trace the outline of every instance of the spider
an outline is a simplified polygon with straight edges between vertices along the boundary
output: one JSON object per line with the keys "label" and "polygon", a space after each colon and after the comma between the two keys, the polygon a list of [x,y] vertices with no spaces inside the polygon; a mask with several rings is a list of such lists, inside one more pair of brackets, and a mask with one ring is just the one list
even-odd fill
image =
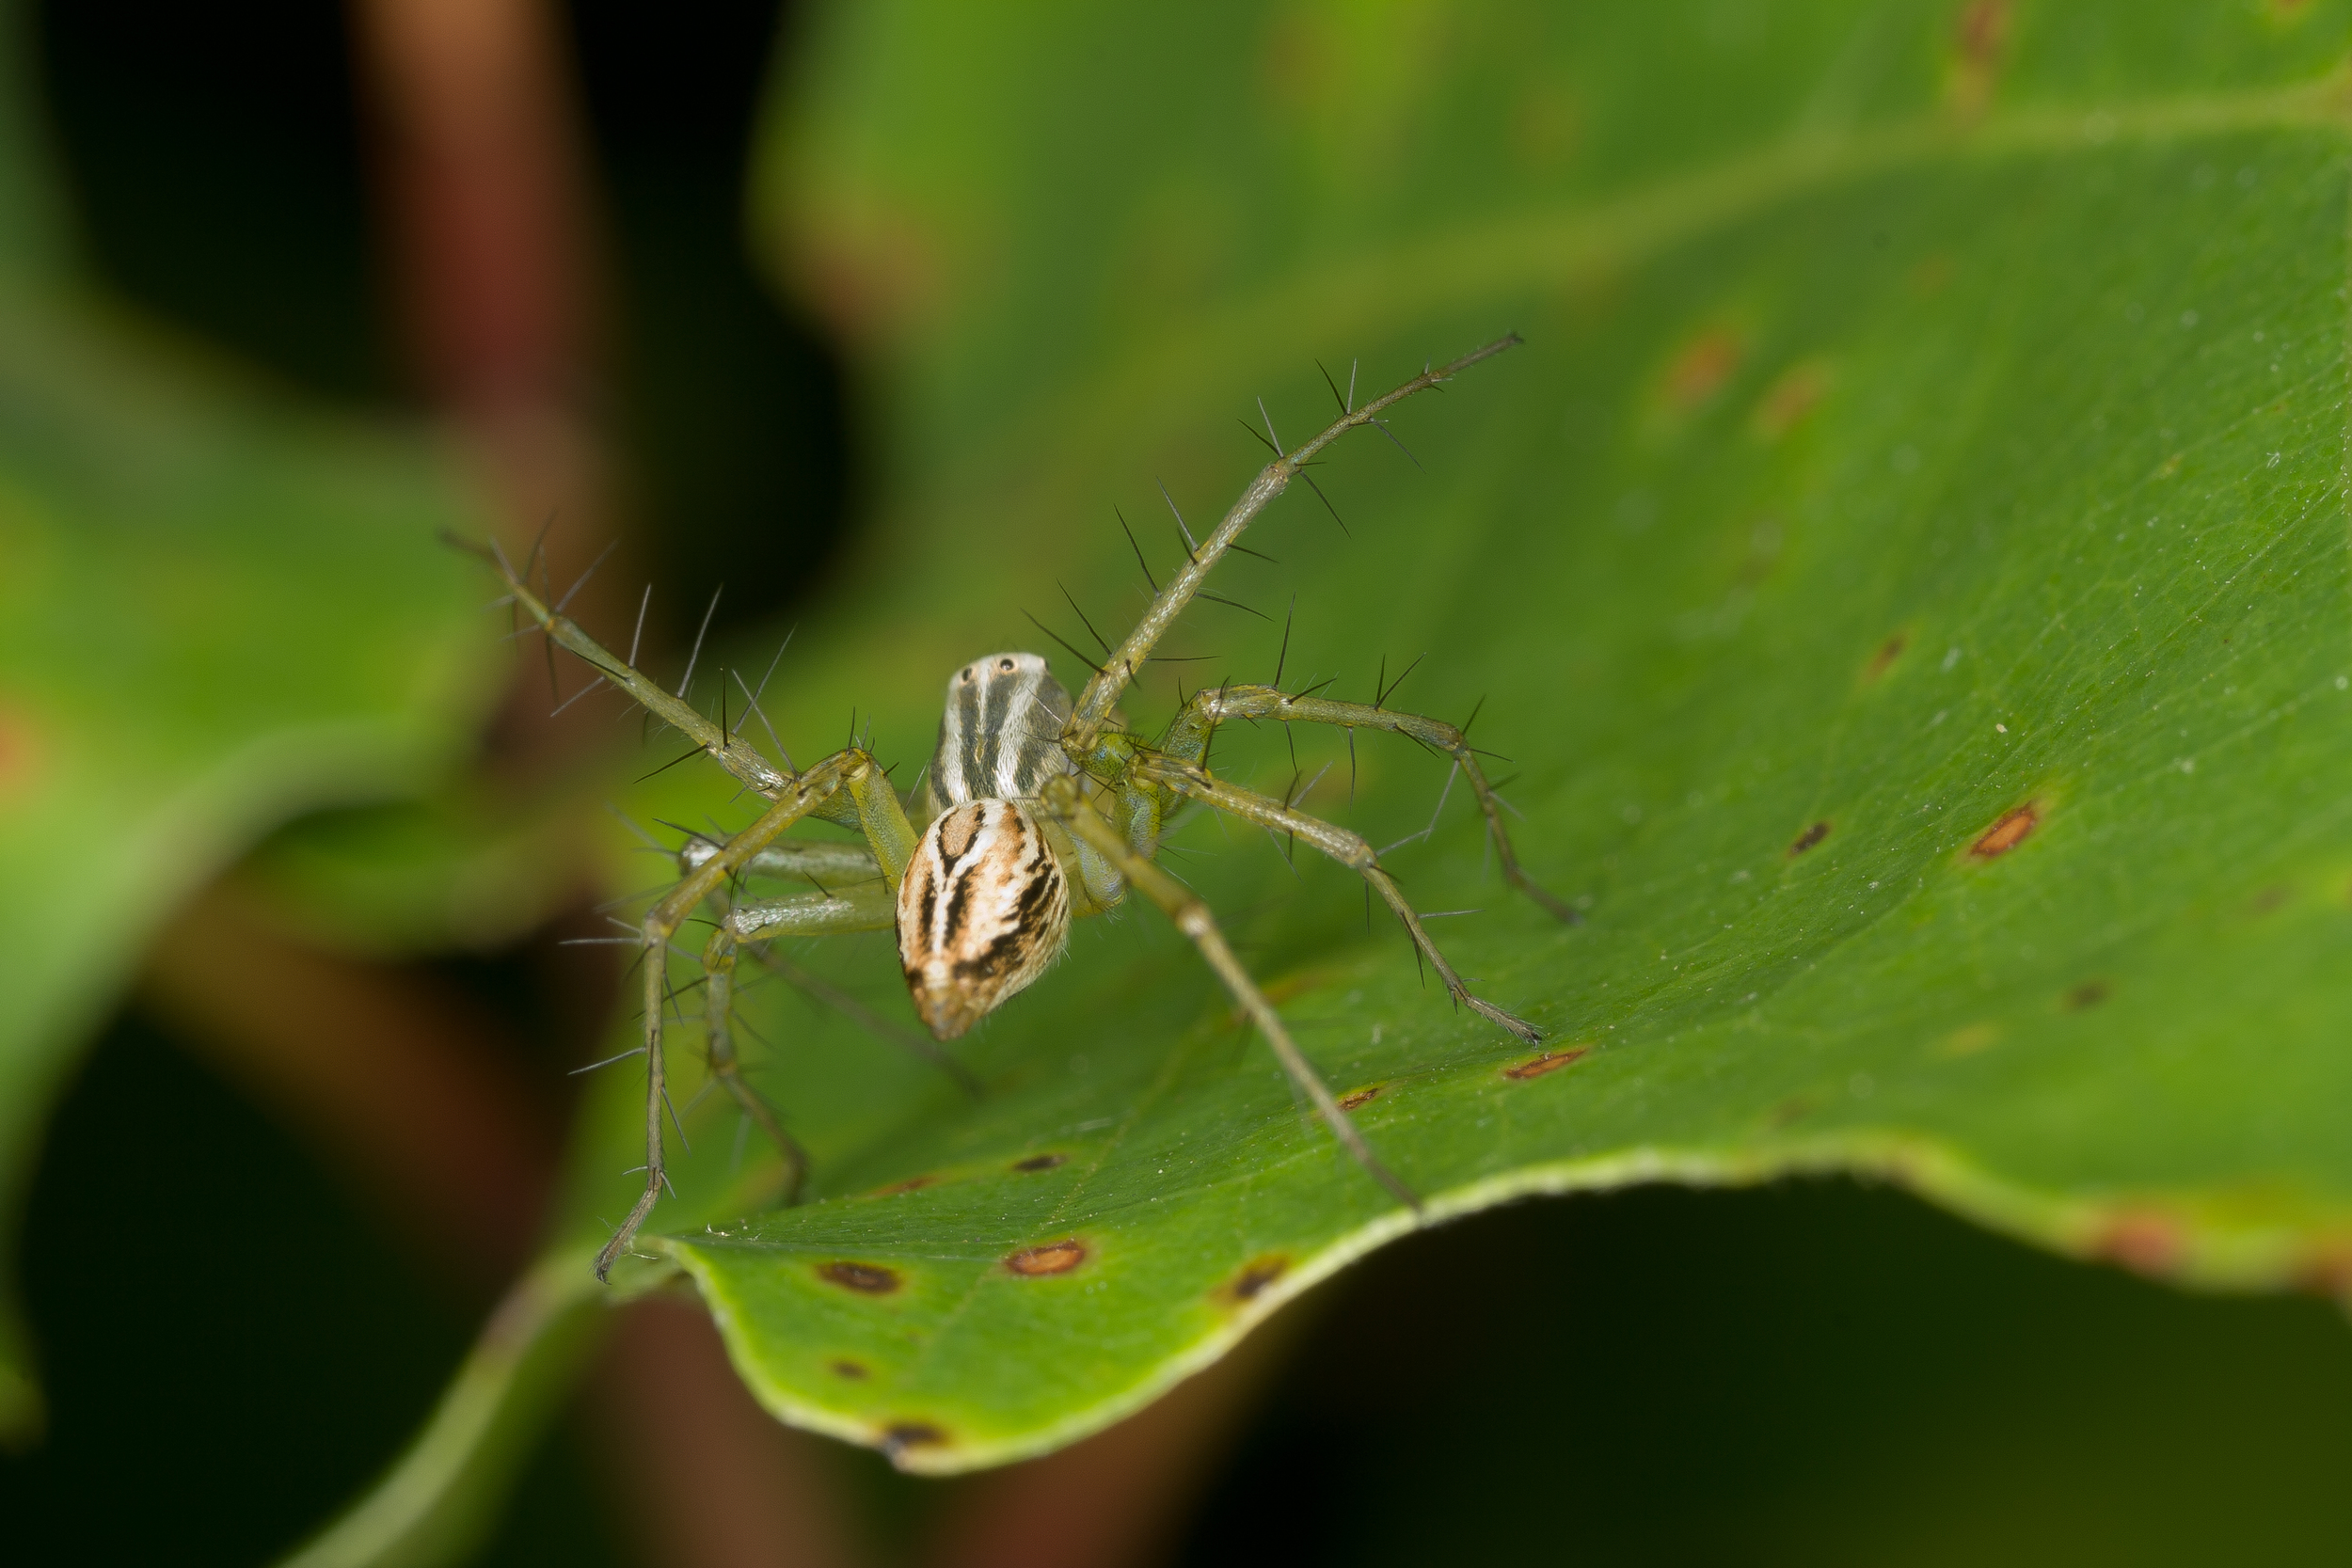
{"label": "spider", "polygon": [[[1073,699],[1034,653],[989,654],[950,674],[937,746],[915,800],[903,803],[868,751],[856,742],[803,770],[778,765],[603,647],[540,594],[493,549],[515,602],[550,637],[771,802],[754,823],[723,841],[693,839],[679,853],[681,879],[643,916],[644,1046],[647,1066],[645,1187],[595,1263],[604,1280],[663,1193],[665,954],[683,923],[708,904],[717,919],[702,956],[708,1069],[784,1155],[787,1202],[796,1199],[808,1162],[773,1109],[743,1077],[731,1024],[736,964],[746,944],[842,932],[893,929],[914,1009],[937,1040],[952,1040],[1038,978],[1060,954],[1073,918],[1103,913],[1137,890],[1193,942],[1334,1136],[1371,1177],[1417,1212],[1419,1196],[1379,1161],[1233,953],[1205,903],[1154,863],[1164,825],[1184,803],[1196,801],[1293,836],[1359,873],[1400,920],[1454,1000],[1526,1042],[1541,1042],[1536,1027],[1470,992],[1363,837],[1213,775],[1204,764],[1215,727],[1232,719],[1396,731],[1447,755],[1472,785],[1505,880],[1565,923],[1576,914],[1518,865],[1494,792],[1459,728],[1431,718],[1264,686],[1227,684],[1193,694],[1156,743],[1127,731],[1113,706],[1235,539],[1319,452],[1398,403],[1518,343],[1515,333],[1420,375],[1359,407],[1341,397],[1342,416],[1314,438],[1267,464],[1206,540],[1198,542],[1130,634]],[[770,901],[730,902],[726,895],[744,873],[806,879],[817,890]],[[863,845],[781,840],[792,824],[814,816],[861,832]]]}

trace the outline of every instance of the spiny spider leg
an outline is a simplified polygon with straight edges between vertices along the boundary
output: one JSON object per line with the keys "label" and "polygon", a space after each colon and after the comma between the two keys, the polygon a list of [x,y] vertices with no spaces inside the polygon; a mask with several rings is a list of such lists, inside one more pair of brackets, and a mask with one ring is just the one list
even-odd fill
{"label": "spiny spider leg", "polygon": [[1454,725],[1421,715],[1311,696],[1292,696],[1267,686],[1235,685],[1198,691],[1173,721],[1159,749],[1175,757],[1198,763],[1204,755],[1210,734],[1217,723],[1232,719],[1333,724],[1352,731],[1360,727],[1392,731],[1448,753],[1473,787],[1505,880],[1565,924],[1579,923],[1577,911],[1529,878],[1517,861],[1502,815],[1501,805],[1461,731]]}
{"label": "spiny spider leg", "polygon": [[[646,912],[640,930],[645,946],[644,1023],[647,1070],[645,1188],[596,1262],[600,1280],[632,1240],[665,1186],[662,1118],[666,1102],[662,1037],[669,943],[685,920],[768,850],[768,868],[803,875],[829,864],[860,872],[880,871],[884,892],[861,889],[807,902],[817,928],[869,929],[893,924],[885,911],[914,850],[916,837],[883,771],[862,747],[851,746],[801,772],[777,768],[744,740],[603,647],[573,621],[547,604],[498,552],[466,546],[496,563],[516,603],[548,636],[661,720],[679,730],[771,803],[757,820],[720,847],[690,840],[684,878]],[[717,1022],[711,1051],[713,1073],[775,1140],[797,1181],[803,1157],[774,1115],[740,1077],[730,1027],[733,944],[722,942],[718,969],[705,976],[723,1000],[707,1013]],[[771,842],[793,823],[813,815],[862,832],[866,847],[848,854],[826,846],[779,847]],[[789,921],[775,914],[782,906],[764,906],[723,917],[721,930],[741,941],[738,915],[758,912],[766,935],[781,934]]]}
{"label": "spiny spider leg", "polygon": [[707,981],[704,1015],[707,1064],[712,1076],[723,1084],[742,1111],[762,1129],[783,1156],[786,1169],[783,1200],[787,1205],[797,1202],[807,1173],[807,1152],[785,1127],[774,1108],[742,1076],[733,1039],[733,985],[738,942],[730,918],[723,916],[700,959]]}
{"label": "spiny spider leg", "polygon": [[[862,843],[793,841],[770,845],[756,852],[741,869],[753,876],[803,879],[828,890],[882,878],[882,868],[871,849]],[[693,870],[724,847],[724,842],[697,832],[675,852],[683,870]],[[746,905],[740,914],[755,906]]]}
{"label": "spiny spider leg", "polygon": [[[1393,729],[1445,750],[1469,772],[1512,881],[1567,919],[1573,915],[1526,880],[1512,857],[1494,798],[1459,731],[1414,717],[1251,688],[1196,697],[1180,719],[1172,750],[1146,746],[1111,717],[1116,703],[1184,608],[1205,594],[1205,577],[1258,515],[1342,435],[1365,424],[1388,434],[1381,416],[1397,403],[1519,342],[1514,334],[1416,377],[1359,409],[1343,400],[1342,419],[1288,453],[1267,420],[1275,456],[1204,541],[1185,531],[1186,561],[1073,705],[1035,655],[1007,653],[958,672],[936,759],[960,758],[944,800],[936,769],[924,792],[929,828],[922,839],[853,725],[848,748],[804,770],[764,757],[721,716],[715,724],[685,699],[694,661],[675,695],[600,645],[491,548],[514,602],[547,635],[694,745],[657,772],[705,751],[770,803],[752,826],[723,843],[693,833],[679,853],[684,878],[645,912],[638,931],[645,950],[643,1029],[647,1069],[645,1188],[596,1263],[604,1278],[667,1188],[662,1119],[668,1105],[662,1045],[671,944],[685,921],[707,903],[718,912],[718,929],[701,956],[711,1074],[776,1141],[796,1188],[806,1162],[779,1117],[744,1078],[734,1045],[736,971],[742,944],[782,935],[896,927],[912,991],[935,1035],[951,1038],[1029,981],[1065,940],[1069,912],[1100,913],[1134,886],[1168,914],[1265,1036],[1282,1069],[1363,1169],[1415,1210],[1414,1193],[1381,1164],[1242,966],[1203,902],[1152,863],[1168,808],[1187,797],[1288,832],[1356,868],[1392,908],[1456,999],[1531,1040],[1533,1027],[1470,994],[1363,839],[1270,798],[1221,783],[1205,770],[1207,741],[1221,718],[1252,716],[1342,724]],[[919,853],[926,896],[960,878],[941,932],[915,928],[897,904]],[[733,880],[749,871],[806,879],[816,893],[771,903],[733,903]],[[776,845],[777,836],[810,816],[862,832],[865,849]],[[996,932],[985,955],[962,953],[972,934],[955,919],[974,886],[985,893]],[[979,688],[998,686],[1054,715],[1048,725],[978,702]],[[985,964],[1009,939],[1024,968]],[[1041,834],[1023,802],[1033,802],[1054,836]],[[1035,853],[995,854],[1017,838]],[[1105,791],[1107,818],[1088,792]],[[973,772],[970,760],[1003,763]]]}
{"label": "spiny spider leg", "polygon": [[1137,754],[1131,772],[1137,782],[1161,786],[1302,840],[1327,856],[1357,870],[1378,893],[1406,927],[1419,950],[1437,970],[1454,1000],[1528,1042],[1540,1043],[1542,1034],[1536,1027],[1471,993],[1428,936],[1418,914],[1379,863],[1373,846],[1355,832],[1288,807],[1281,800],[1218,780],[1187,761],[1154,751]]}
{"label": "spiny spider leg", "polygon": [[1385,395],[1345,414],[1314,437],[1266,465],[1214,531],[1157,594],[1136,626],[1085,687],[1064,729],[1064,742],[1074,757],[1087,757],[1125,687],[1144,666],[1156,644],[1194,596],[1218,560],[1256,517],[1321,451],[1353,429],[1378,423],[1378,416],[1401,400],[1449,379],[1460,371],[1509,349],[1522,341],[1515,332],[1434,370],[1427,370]]}
{"label": "spiny spider leg", "polygon": [[[818,893],[771,902],[728,907],[714,894],[721,918],[700,958],[707,982],[704,1015],[708,1068],[744,1112],[760,1126],[785,1157],[787,1174],[783,1202],[797,1203],[808,1168],[805,1151],[786,1129],[774,1109],[743,1076],[734,1043],[733,1000],[736,959],[740,943],[788,936],[830,934],[892,928],[896,901],[879,878],[840,895]],[[771,846],[749,854],[745,863],[754,863],[780,849],[801,846]],[[856,848],[850,846],[808,846],[813,849]]]}
{"label": "spiny spider leg", "polygon": [[555,643],[562,645],[658,718],[689,736],[743,783],[773,800],[795,777],[769,761],[738,734],[732,734],[603,647],[567,616],[549,607],[514,570],[501,554],[453,537],[450,542],[491,562],[499,569],[516,603]]}
{"label": "spiny spider leg", "polygon": [[[648,1075],[646,1185],[628,1215],[596,1259],[597,1277],[603,1279],[642,1225],[665,1186],[662,1117],[664,1102],[663,1013],[668,965],[660,960],[676,930],[702,904],[717,895],[754,857],[791,825],[817,813],[836,794],[850,793],[865,816],[872,805],[886,802],[886,814],[897,816],[898,833],[871,832],[868,840],[882,866],[893,895],[909,852],[903,847],[893,864],[892,847],[913,844],[903,813],[870,754],[850,748],[822,760],[784,786],[762,816],[690,872],[644,915],[641,928],[645,946],[644,1023]],[[720,1008],[720,1035],[727,1040],[714,1046],[714,1059],[723,1052],[732,1070],[732,1043]],[[731,988],[732,944],[724,954],[724,975],[711,977],[715,987]],[[883,895],[862,900],[821,900],[821,904],[843,903],[863,913],[865,902],[881,903]],[[797,1156],[797,1146],[779,1136],[788,1163]],[[781,1135],[781,1127],[771,1115],[760,1118],[773,1134]],[[747,1112],[762,1101],[738,1094]],[[732,915],[721,925],[721,933],[731,934]],[[767,934],[780,934],[777,923],[765,924]],[[776,906],[765,906],[761,914],[772,915]]]}
{"label": "spiny spider leg", "polygon": [[1088,800],[1079,776],[1064,774],[1045,784],[1040,803],[1073,834],[1101,853],[1133,886],[1148,896],[1196,946],[1230,992],[1258,1026],[1288,1077],[1310,1099],[1321,1119],[1364,1170],[1417,1213],[1422,1206],[1417,1195],[1383,1164],[1289,1035],[1278,1014],[1231,950],[1205,901],[1130,847],[1126,836],[1105,820]]}

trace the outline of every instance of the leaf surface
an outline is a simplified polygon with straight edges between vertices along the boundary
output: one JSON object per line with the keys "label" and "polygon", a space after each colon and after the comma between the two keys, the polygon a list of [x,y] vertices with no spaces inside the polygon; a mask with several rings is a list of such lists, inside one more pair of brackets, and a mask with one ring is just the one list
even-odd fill
{"label": "leaf surface", "polygon": [[[1521,1196],[1655,1179],[1736,1183],[1807,1168],[1882,1174],[2018,1237],[2202,1286],[2266,1289],[2351,1282],[2352,668],[2344,541],[2345,8],[1811,4],[1756,13],[1708,7],[1396,8],[1375,27],[1343,6],[1009,18],[906,5],[836,9],[773,131],[759,196],[778,261],[866,344],[890,431],[884,522],[763,703],[803,763],[857,723],[907,781],[928,752],[945,673],[987,649],[1041,644],[1025,609],[1086,647],[1061,589],[1115,638],[1145,596],[1116,506],[1163,578],[1178,549],[1154,479],[1204,528],[1261,460],[1234,420],[1299,439],[1333,410],[1318,363],[1363,396],[1512,326],[1531,343],[1396,414],[1397,447],[1359,435],[1315,474],[1345,531],[1301,487],[1277,503],[1216,588],[1271,618],[1199,605],[1127,712],[1155,730],[1183,684],[1270,677],[1293,601],[1286,681],[1360,700],[1424,654],[1393,703],[1479,722],[1530,870],[1585,912],[1565,927],[1499,885],[1466,797],[1435,760],[1375,737],[1221,736],[1217,768],[1356,827],[1382,847],[1466,976],[1546,1032],[1534,1052],[1448,1008],[1345,870],[1203,817],[1167,862],[1207,895],[1360,1127],[1440,1218]],[[957,1049],[988,1085],[981,1101],[778,983],[753,996],[762,1083],[816,1154],[816,1202],[763,1211],[775,1167],[697,1081],[688,989],[676,1101],[688,1139],[657,1243],[705,1292],[749,1384],[779,1416],[946,1471],[1032,1454],[1111,1421],[1214,1357],[1283,1299],[1417,1222],[1337,1154],[1178,936],[1137,909],[1081,928],[1062,967]],[[578,1227],[619,1215],[635,1179],[636,1069],[612,1069],[579,1150]],[[908,1019],[886,936],[795,952],[891,1019]],[[641,816],[749,818],[685,767],[631,798]]]}

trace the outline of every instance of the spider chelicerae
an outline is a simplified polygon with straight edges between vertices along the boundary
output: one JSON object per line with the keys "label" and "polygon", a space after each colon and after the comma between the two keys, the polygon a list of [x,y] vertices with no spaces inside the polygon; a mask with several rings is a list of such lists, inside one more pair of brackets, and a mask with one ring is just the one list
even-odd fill
{"label": "spider chelicerae", "polygon": [[[1565,922],[1574,911],[1526,877],[1514,856],[1496,796],[1459,728],[1431,718],[1278,689],[1232,683],[1195,692],[1155,743],[1121,726],[1113,706],[1236,538],[1318,453],[1403,400],[1519,342],[1513,334],[1420,375],[1359,407],[1341,397],[1342,416],[1314,438],[1267,463],[1206,540],[1188,541],[1187,560],[1073,701],[1034,653],[990,654],[950,674],[938,744],[915,800],[902,802],[871,753],[855,743],[802,770],[779,764],[602,647],[494,550],[515,602],[553,641],[690,739],[770,804],[750,826],[723,840],[695,838],[680,852],[681,879],[643,916],[644,1048],[647,1066],[645,1187],[595,1264],[600,1279],[627,1248],[663,1192],[665,953],[682,924],[708,905],[716,927],[702,954],[708,1069],[784,1155],[788,1202],[805,1176],[806,1156],[741,1070],[731,1022],[736,963],[745,944],[834,933],[894,929],[914,1009],[938,1040],[953,1039],[1036,979],[1062,951],[1072,918],[1105,912],[1136,890],[1192,941],[1341,1145],[1399,1200],[1418,1210],[1418,1196],[1378,1160],[1232,950],[1206,904],[1154,863],[1164,827],[1179,807],[1196,801],[1294,837],[1358,872],[1398,917],[1454,1000],[1531,1044],[1541,1040],[1534,1026],[1469,991],[1363,837],[1213,775],[1204,764],[1215,727],[1231,719],[1399,732],[1449,757],[1473,788],[1505,879]],[[816,891],[767,901],[731,901],[728,895],[744,874],[806,879]],[[857,831],[864,845],[782,840],[786,830],[808,817]]]}

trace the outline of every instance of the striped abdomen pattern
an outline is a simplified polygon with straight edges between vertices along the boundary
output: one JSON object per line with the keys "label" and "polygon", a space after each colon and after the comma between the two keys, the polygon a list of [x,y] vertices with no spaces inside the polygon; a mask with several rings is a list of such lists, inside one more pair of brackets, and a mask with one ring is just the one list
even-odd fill
{"label": "striped abdomen pattern", "polygon": [[903,970],[918,1014],[938,1039],[956,1039],[991,1010],[1038,978],[1062,951],[1069,929],[1070,903],[1067,880],[1037,820],[1025,807],[1009,799],[982,799],[955,805],[932,822],[921,841],[898,893],[897,929]]}

